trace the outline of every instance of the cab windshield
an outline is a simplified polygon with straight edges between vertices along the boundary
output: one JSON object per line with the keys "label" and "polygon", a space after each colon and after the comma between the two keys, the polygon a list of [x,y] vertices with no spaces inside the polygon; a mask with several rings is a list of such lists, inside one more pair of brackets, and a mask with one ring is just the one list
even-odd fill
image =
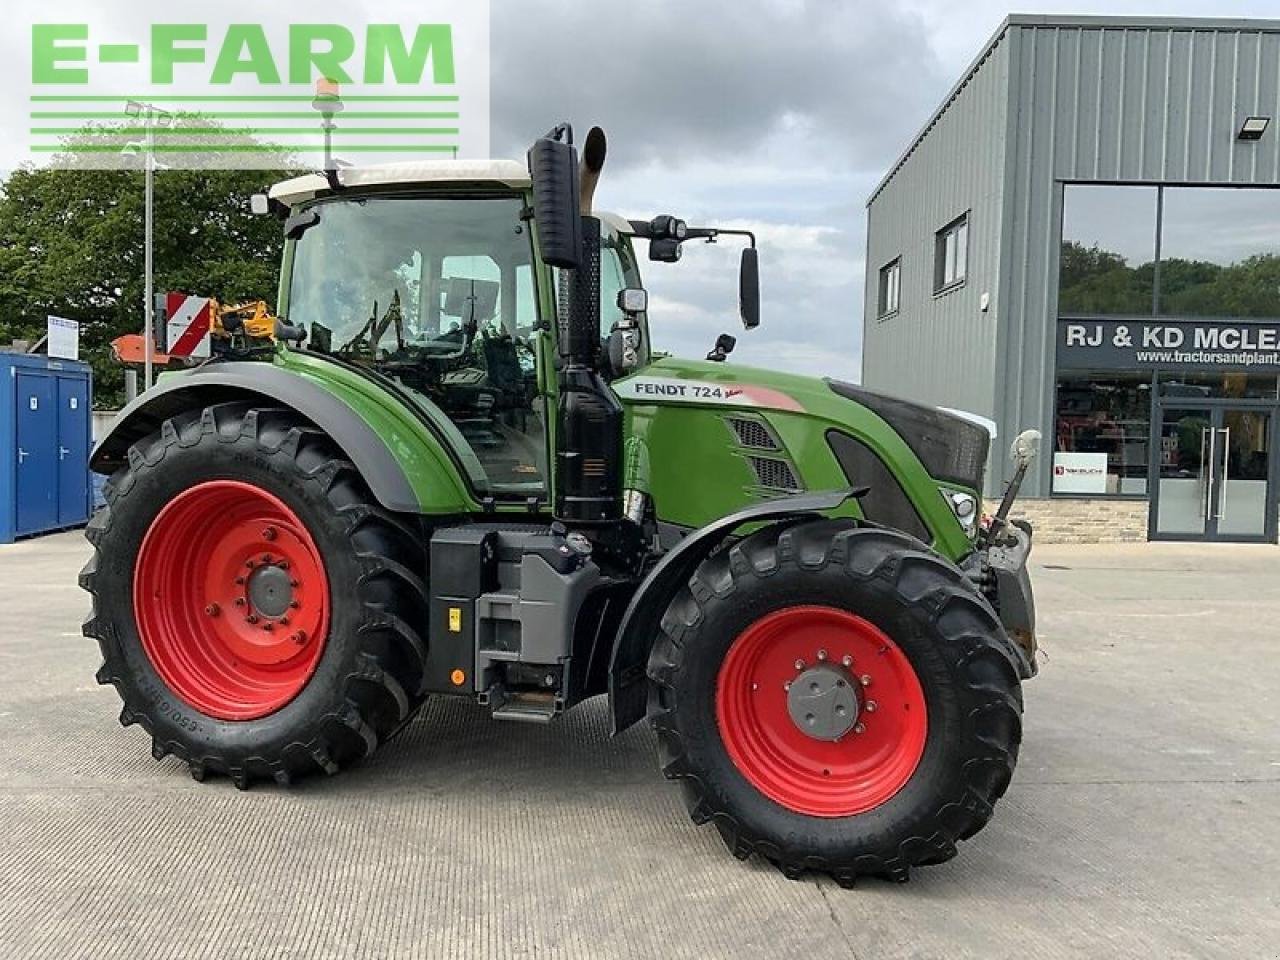
{"label": "cab windshield", "polygon": [[465,458],[473,485],[483,490],[527,495],[543,489],[545,476],[544,417],[537,391],[534,335],[537,325],[536,292],[528,227],[520,217],[525,205],[518,196],[439,199],[420,197],[345,198],[316,205],[320,220],[299,237],[293,253],[288,302],[288,320],[307,329],[307,348],[374,369],[429,399],[461,433],[474,457]]}

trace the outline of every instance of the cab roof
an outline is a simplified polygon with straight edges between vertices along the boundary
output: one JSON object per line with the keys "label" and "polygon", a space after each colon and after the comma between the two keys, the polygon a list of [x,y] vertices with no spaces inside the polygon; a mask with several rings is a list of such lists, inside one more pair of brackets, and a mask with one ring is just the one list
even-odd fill
{"label": "cab roof", "polygon": [[[437,183],[495,183],[514,188],[527,188],[532,184],[525,165],[513,160],[450,160],[414,161],[372,166],[343,168],[339,174],[343,185],[351,187]],[[307,201],[330,189],[324,175],[312,173],[278,183],[269,190],[269,197],[289,206]]]}
{"label": "cab roof", "polygon": [[[515,189],[527,188],[532,184],[526,165],[511,159],[467,160],[448,159],[444,160],[421,161],[343,168],[340,172],[341,182],[348,187],[409,186],[416,184],[451,183],[495,183]],[[322,174],[312,173],[277,183],[269,191],[269,197],[289,207],[311,200],[323,193],[331,193],[327,180]],[[634,230],[626,218],[606,211],[592,210],[592,214],[620,234],[632,235]]]}

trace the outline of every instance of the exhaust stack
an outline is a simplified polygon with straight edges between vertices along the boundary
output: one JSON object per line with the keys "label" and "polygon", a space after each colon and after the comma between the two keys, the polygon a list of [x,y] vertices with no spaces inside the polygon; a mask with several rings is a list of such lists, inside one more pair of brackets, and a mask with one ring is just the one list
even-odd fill
{"label": "exhaust stack", "polygon": [[579,172],[579,206],[583,243],[580,265],[564,276],[559,334],[560,369],[556,440],[554,516],[574,525],[610,524],[622,519],[623,412],[619,401],[601,375],[600,221],[591,216],[591,203],[607,151],[604,132],[598,127],[589,132],[584,143]]}
{"label": "exhaust stack", "polygon": [[603,167],[607,151],[607,141],[603,130],[599,127],[593,127],[587,135],[583,147],[579,178],[580,211],[583,216],[591,215],[594,192]]}

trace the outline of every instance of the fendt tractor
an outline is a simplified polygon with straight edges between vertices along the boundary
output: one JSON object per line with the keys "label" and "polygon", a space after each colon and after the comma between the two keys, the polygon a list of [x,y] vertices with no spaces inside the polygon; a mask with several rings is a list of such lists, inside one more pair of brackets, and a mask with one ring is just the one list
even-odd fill
{"label": "fendt tractor", "polygon": [[547,723],[587,699],[605,694],[615,733],[647,718],[656,732],[662,773],[680,783],[692,820],[713,823],[735,856],[762,855],[792,877],[818,870],[847,885],[861,874],[905,880],[912,866],[942,862],[987,822],[1010,781],[1020,741],[1021,682],[1036,672],[1034,617],[1026,564],[1031,532],[1007,514],[1037,435],[1015,442],[1016,477],[994,518],[980,508],[991,432],[975,418],[885,396],[842,382],[749,369],[724,362],[735,340],[724,334],[704,361],[676,358],[653,350],[635,247],[644,240],[650,261],[675,262],[690,241],[741,243],[740,312],[748,330],[759,322],[758,260],[750,232],[690,225],[670,214],[632,221],[591,208],[606,143],[597,127],[577,150],[567,123],[533,143],[526,161],[454,161],[326,170],[280,183],[253,205],[282,217],[286,239],[276,321],[267,335],[223,319],[208,362],[169,374],[124,409],[92,455],[109,503],[87,528],[95,553],[80,579],[94,601],[85,629],[105,656],[97,680],[115,686],[124,703],[120,721],[146,730],[155,758],[180,757],[197,781],[221,773],[242,788],[265,778],[282,785],[359,761],[401,729],[430,695],[472,698],[497,720]]}

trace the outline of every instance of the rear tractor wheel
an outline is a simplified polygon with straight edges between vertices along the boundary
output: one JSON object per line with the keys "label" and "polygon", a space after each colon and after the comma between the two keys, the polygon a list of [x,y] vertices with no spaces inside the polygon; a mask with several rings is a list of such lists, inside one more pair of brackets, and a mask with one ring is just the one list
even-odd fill
{"label": "rear tractor wheel", "polygon": [[956,843],[982,829],[1011,779],[1020,739],[1021,697],[1013,650],[992,610],[959,571],[901,533],[824,520],[760,530],[706,561],[669,607],[650,661],[650,715],[659,737],[664,774],[680,781],[694,822],[713,821],[731,852],[742,858],[759,852],[793,878],[810,869],[829,874],[844,886],[863,874],[905,881],[912,866],[942,862],[956,854]]}
{"label": "rear tractor wheel", "polygon": [[156,759],[172,754],[186,761],[196,780],[213,771],[229,775],[240,788],[259,777],[283,783],[318,770],[330,773],[370,752],[397,729],[420,703],[426,646],[415,625],[425,622],[422,546],[410,523],[377,506],[358,474],[326,436],[291,411],[224,403],[175,417],[130,451],[129,462],[107,485],[108,507],[95,517],[86,534],[96,549],[80,580],[94,600],[84,634],[98,640],[104,659],[98,682],[114,684],[123,701],[122,724],[138,723],[151,735]]}

